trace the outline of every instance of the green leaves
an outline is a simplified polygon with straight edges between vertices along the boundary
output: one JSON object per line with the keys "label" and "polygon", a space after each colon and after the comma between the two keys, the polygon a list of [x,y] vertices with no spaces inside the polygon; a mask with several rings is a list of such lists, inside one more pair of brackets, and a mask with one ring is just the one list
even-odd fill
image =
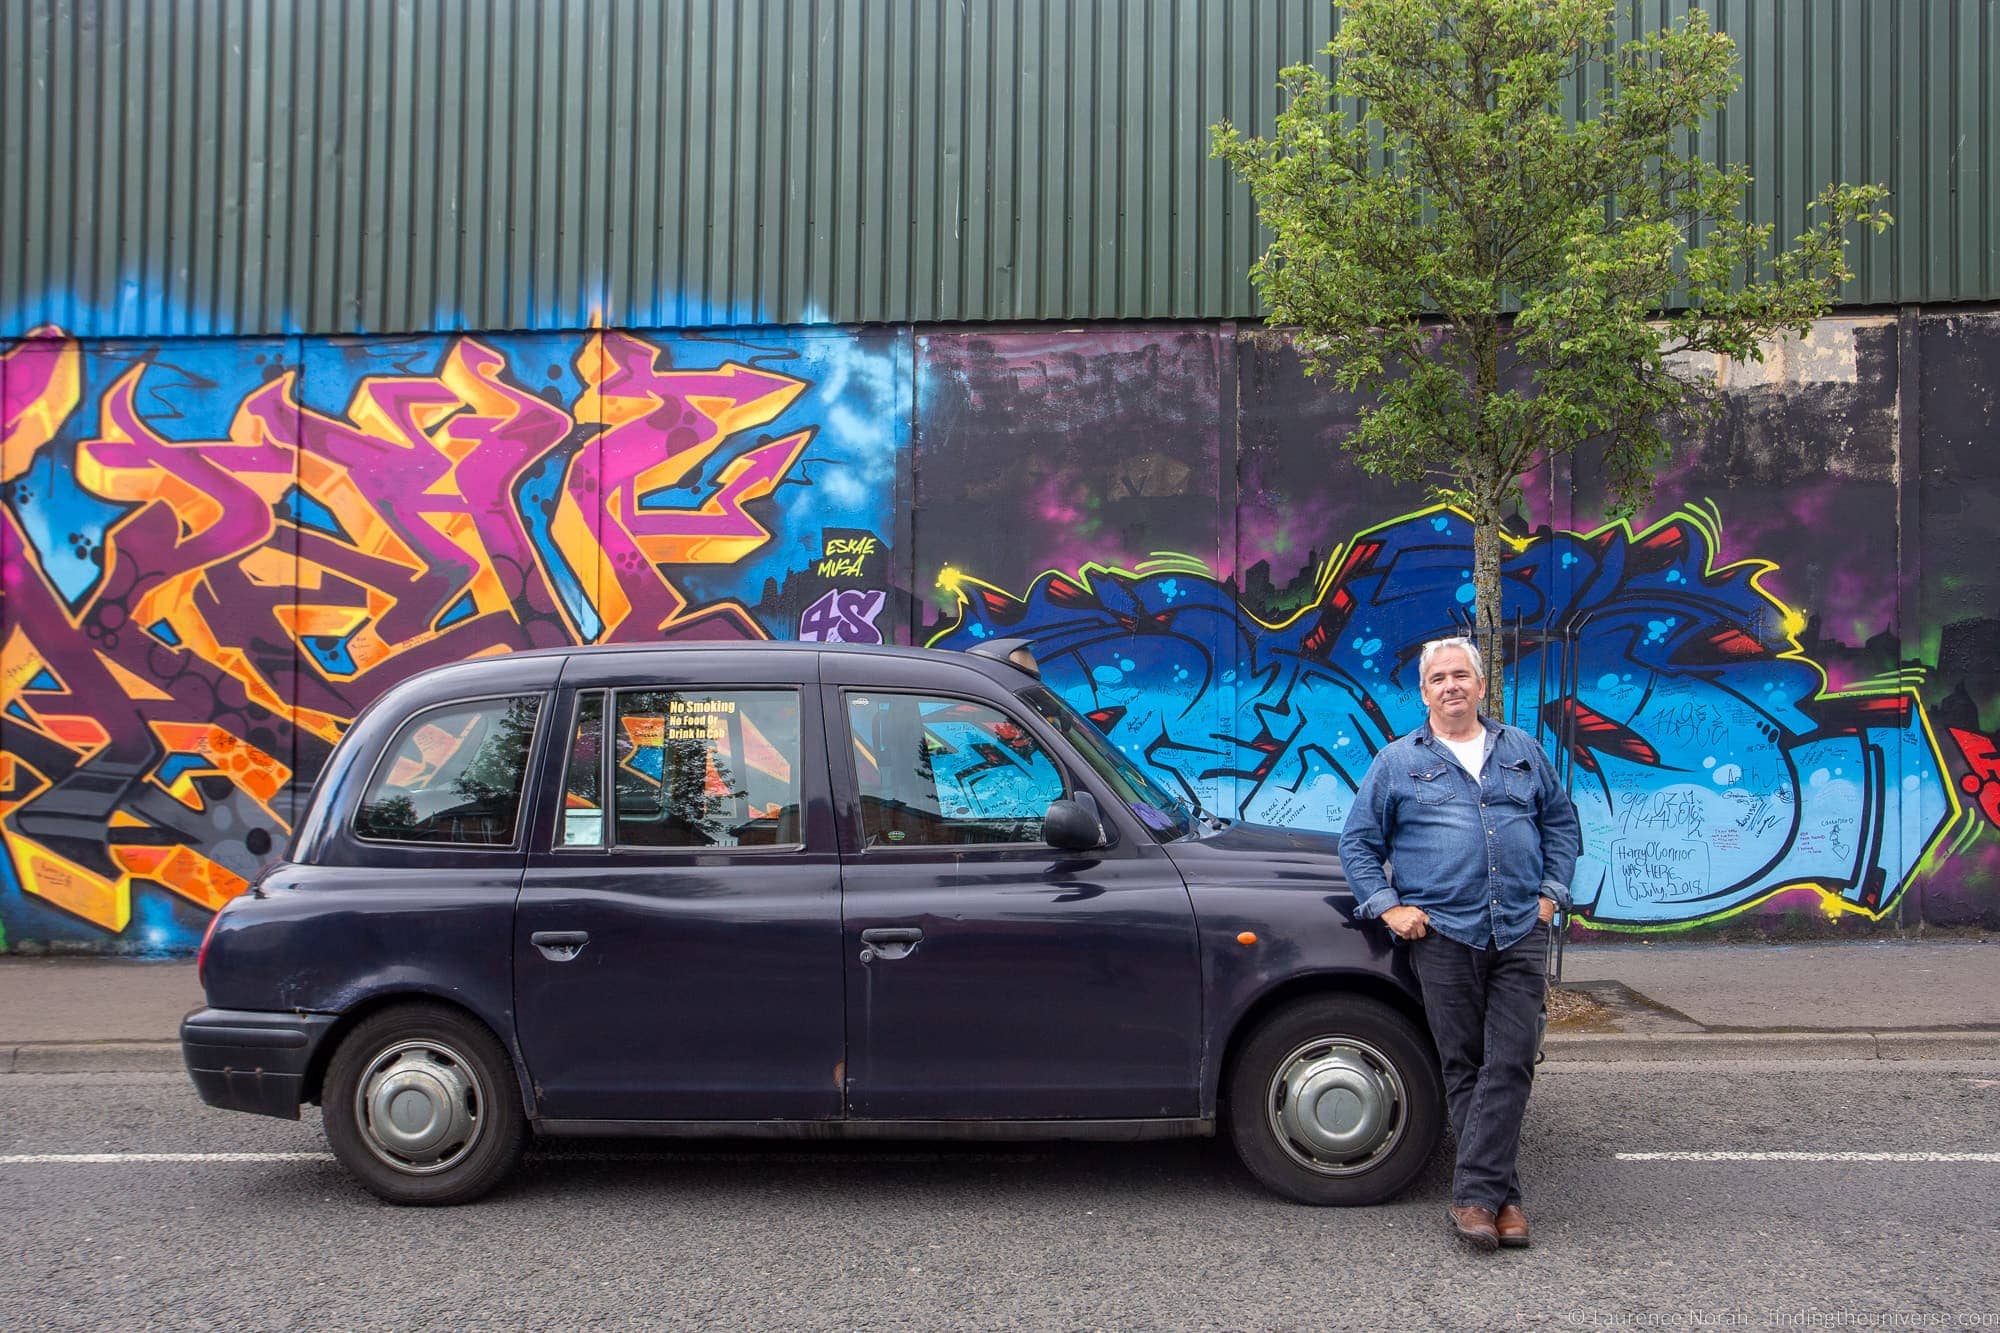
{"label": "green leaves", "polygon": [[1276,323],[1294,326],[1308,370],[1373,399],[1346,443],[1368,471],[1425,484],[1479,514],[1496,514],[1543,458],[1597,442],[1612,503],[1628,511],[1643,504],[1669,448],[1662,424],[1709,410],[1713,388],[1676,353],[1755,358],[1773,334],[1805,331],[1850,276],[1842,257],[1849,227],[1889,225],[1880,186],[1830,185],[1815,205],[1815,225],[1774,256],[1769,229],[1741,217],[1748,171],[1694,155],[1699,128],[1737,86],[1734,45],[1697,10],[1672,27],[1619,44],[1613,26],[1614,0],[1343,0],[1330,77],[1305,64],[1283,71],[1283,104],[1270,138],[1249,138],[1227,123],[1214,127],[1212,149],[1249,185],[1275,240],[1251,274]]}

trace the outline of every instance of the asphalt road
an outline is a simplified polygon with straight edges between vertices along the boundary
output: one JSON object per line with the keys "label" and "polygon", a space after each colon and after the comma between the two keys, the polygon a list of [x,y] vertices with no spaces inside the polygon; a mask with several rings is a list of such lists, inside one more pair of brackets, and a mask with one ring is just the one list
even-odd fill
{"label": "asphalt road", "polygon": [[[0,1327],[471,1328],[664,1326],[1070,1328],[1615,1327],[2000,1328],[2000,1064],[1960,1061],[1547,1067],[1536,1088],[1523,1163],[1537,1239],[1532,1251],[1479,1255],[1460,1248],[1443,1226],[1448,1182],[1444,1157],[1403,1201],[1371,1210],[1307,1210],[1261,1193],[1222,1142],[1039,1146],[585,1144],[538,1153],[514,1182],[480,1205],[436,1212],[379,1205],[327,1160],[0,1163]],[[205,1109],[178,1075],[0,1075],[0,1154],[324,1153],[316,1113],[299,1125]],[[1979,1153],[1987,1161],[1624,1161],[1621,1152]]]}

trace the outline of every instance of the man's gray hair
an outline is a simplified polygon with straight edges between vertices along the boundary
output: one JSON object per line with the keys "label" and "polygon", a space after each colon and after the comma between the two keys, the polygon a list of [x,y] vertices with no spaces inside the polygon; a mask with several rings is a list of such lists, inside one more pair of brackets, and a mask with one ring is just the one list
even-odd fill
{"label": "man's gray hair", "polygon": [[1426,642],[1422,647],[1419,665],[1419,681],[1427,677],[1429,663],[1437,652],[1448,649],[1459,649],[1467,655],[1476,677],[1483,681],[1485,677],[1482,657],[1477,646],[1469,637],[1455,636]]}

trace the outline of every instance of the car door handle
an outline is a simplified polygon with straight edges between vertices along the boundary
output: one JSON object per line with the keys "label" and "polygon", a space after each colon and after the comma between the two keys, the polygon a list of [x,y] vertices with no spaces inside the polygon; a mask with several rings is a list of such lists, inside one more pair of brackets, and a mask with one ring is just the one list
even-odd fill
{"label": "car door handle", "polygon": [[861,937],[864,946],[860,954],[860,961],[867,963],[879,958],[889,962],[909,956],[923,937],[923,930],[913,927],[879,927],[862,930]]}
{"label": "car door handle", "polygon": [[588,931],[536,931],[531,934],[531,943],[550,961],[563,962],[573,960],[588,942]]}

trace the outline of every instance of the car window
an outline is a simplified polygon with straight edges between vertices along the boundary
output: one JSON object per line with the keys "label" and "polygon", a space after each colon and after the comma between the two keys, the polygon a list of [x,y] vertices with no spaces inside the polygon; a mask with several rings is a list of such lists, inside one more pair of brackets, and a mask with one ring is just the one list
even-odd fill
{"label": "car window", "polygon": [[561,818],[556,835],[557,845],[569,847],[602,847],[604,835],[603,791],[605,694],[602,690],[578,694],[564,779]]}
{"label": "car window", "polygon": [[865,847],[1039,842],[1046,808],[1065,791],[1061,769],[1020,724],[995,708],[962,699],[893,693],[856,692],[848,695],[848,713]]}
{"label": "car window", "polygon": [[1168,793],[1121,753],[1106,737],[1071,707],[1044,687],[1036,686],[1021,692],[1021,697],[1082,754],[1091,767],[1118,795],[1157,841],[1170,841],[1187,835],[1193,827],[1194,811],[1181,799]]}
{"label": "car window", "polygon": [[[726,690],[676,689],[616,692],[609,719],[611,788],[615,803],[613,837],[620,847],[717,848],[797,846],[801,841],[800,762],[800,699],[794,689]],[[562,846],[596,845],[602,822],[601,806],[594,824],[588,816],[596,788],[573,780],[602,753],[605,719],[580,708],[570,758],[572,780],[565,793],[580,803],[565,810]]]}
{"label": "car window", "polygon": [[357,812],[355,830],[359,837],[376,840],[504,847],[512,845],[540,699],[533,695],[451,704],[422,713],[405,725],[378,771]]}

